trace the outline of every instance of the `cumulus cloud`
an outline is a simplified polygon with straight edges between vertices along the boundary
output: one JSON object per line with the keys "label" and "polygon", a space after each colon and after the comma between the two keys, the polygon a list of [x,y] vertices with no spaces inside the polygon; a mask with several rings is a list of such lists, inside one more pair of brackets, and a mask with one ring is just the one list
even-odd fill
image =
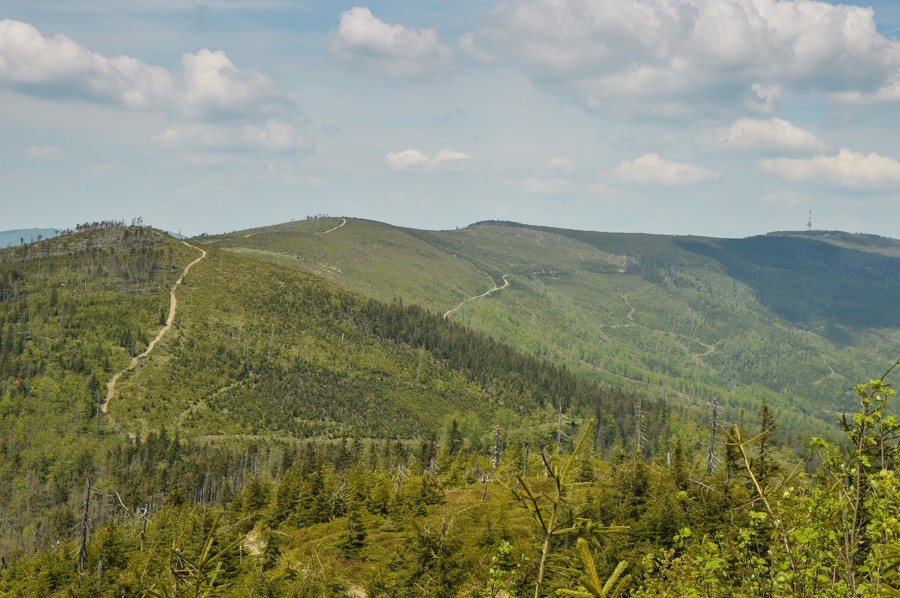
{"label": "cumulus cloud", "polygon": [[41,160],[51,160],[59,158],[63,156],[63,153],[61,149],[55,146],[35,146],[33,145],[25,150],[25,155],[30,158]]}
{"label": "cumulus cloud", "polygon": [[891,103],[900,101],[900,73],[896,73],[887,82],[874,91],[870,91],[852,90],[832,93],[829,97],[836,102],[855,105],[869,105]]}
{"label": "cumulus cloud", "polygon": [[64,35],[45,38],[33,25],[7,19],[0,22],[0,83],[24,93],[54,97],[76,98],[123,106],[128,108],[156,110],[182,117],[213,120],[229,117],[266,117],[278,110],[298,118],[299,114],[287,101],[273,80],[258,72],[239,70],[223,52],[203,49],[196,53],[187,53],[182,56],[183,75],[180,79],[165,69],[128,56],[107,57],[89,50]]}
{"label": "cumulus cloud", "polygon": [[[128,56],[107,57],[89,50],[62,34],[48,39],[30,24],[10,20],[0,21],[0,88],[8,87],[20,93],[51,98],[73,98],[131,109],[152,111],[165,115],[170,124],[151,138],[151,146],[157,149],[183,149],[231,152],[249,150],[272,152],[308,151],[313,147],[298,130],[309,121],[284,94],[272,79],[256,71],[239,69],[224,52],[202,49],[195,53],[184,53],[181,60],[182,72],[178,75]],[[53,149],[34,147],[25,152],[32,158],[55,158]]]}
{"label": "cumulus cloud", "polygon": [[447,149],[443,149],[439,151],[432,157],[416,149],[408,149],[397,152],[389,153],[385,156],[385,163],[391,171],[451,171],[456,172],[476,169],[473,157],[463,152]]}
{"label": "cumulus cloud", "polygon": [[534,80],[574,97],[590,109],[661,110],[674,115],[726,100],[736,104],[748,101],[762,111],[771,111],[785,91],[872,92],[889,83],[900,67],[900,43],[877,32],[873,9],[811,0],[673,0],[562,2],[555,0],[513,0],[498,7],[484,26],[476,31],[473,43],[505,54],[520,63]]}
{"label": "cumulus cloud", "polygon": [[453,65],[453,52],[439,42],[435,29],[416,29],[397,24],[388,24],[375,17],[367,7],[355,7],[342,13],[338,27],[329,35],[328,48],[332,56],[338,60],[357,63],[392,77],[416,77],[438,74]]}
{"label": "cumulus cloud", "polygon": [[728,126],[707,130],[700,133],[696,140],[699,146],[708,151],[781,152],[822,152],[828,150],[828,145],[822,138],[783,119],[777,118],[762,120],[742,118]]}
{"label": "cumulus cloud", "polygon": [[88,50],[64,35],[46,38],[32,25],[7,19],[0,22],[0,83],[19,90],[121,104],[133,108],[145,108],[157,105],[170,96],[176,87],[174,77],[166,70],[127,56],[109,58]]}
{"label": "cumulus cloud", "polygon": [[407,149],[398,152],[388,153],[385,158],[385,162],[390,169],[396,171],[423,169],[430,163],[429,157],[421,151],[413,149]]}
{"label": "cumulus cloud", "polygon": [[438,170],[451,171],[456,171],[471,170],[475,168],[473,157],[465,153],[447,149],[442,149],[435,154],[431,160],[432,167]]}
{"label": "cumulus cloud", "polygon": [[459,49],[462,53],[475,60],[482,63],[487,64],[493,63],[497,61],[496,56],[475,45],[475,36],[471,33],[465,33],[459,39],[457,45]]}
{"label": "cumulus cloud", "polygon": [[285,101],[275,82],[263,74],[253,71],[248,72],[237,69],[224,52],[203,49],[195,54],[187,53],[182,56],[183,73],[183,110],[189,115],[195,117],[215,117],[223,115],[241,115],[251,112],[270,112]]}
{"label": "cumulus cloud", "polygon": [[772,84],[752,83],[748,100],[748,104],[751,109],[757,112],[766,113],[773,113],[783,97],[783,90],[780,85]]}
{"label": "cumulus cloud", "polygon": [[631,161],[622,161],[615,169],[616,176],[624,182],[642,184],[664,186],[684,186],[698,183],[715,177],[716,173],[707,169],[687,163],[680,163],[667,160],[654,153],[650,153]]}
{"label": "cumulus cloud", "polygon": [[807,181],[823,181],[846,187],[864,189],[900,188],[900,162],[893,158],[873,153],[865,154],[842,148],[837,155],[829,156],[822,155],[807,159],[775,158],[757,161],[758,170],[775,175],[790,181],[800,182]]}

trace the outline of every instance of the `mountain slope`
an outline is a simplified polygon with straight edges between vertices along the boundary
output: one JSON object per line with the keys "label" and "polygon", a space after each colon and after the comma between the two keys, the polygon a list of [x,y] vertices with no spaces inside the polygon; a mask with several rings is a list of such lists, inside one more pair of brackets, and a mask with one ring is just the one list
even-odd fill
{"label": "mountain slope", "polygon": [[[201,260],[195,247],[150,228],[107,224],[56,238],[0,251],[0,513],[0,554],[28,553],[71,535],[84,481],[88,479],[132,504],[161,499],[178,489],[180,496],[209,497],[211,468],[217,469],[216,492],[238,491],[257,468],[247,468],[247,453],[282,452],[303,442],[391,439],[403,448],[451,428],[476,451],[493,442],[493,427],[499,424],[507,436],[544,445],[557,435],[562,411],[578,417],[603,411],[601,449],[626,446],[635,424],[632,397],[580,382],[564,369],[520,353],[420,308],[367,300],[309,274],[209,247]],[[661,451],[668,436],[664,405],[646,405],[647,451]],[[104,404],[105,388],[115,379],[115,394]],[[177,314],[169,321],[172,291],[177,297]]]}
{"label": "mountain slope", "polygon": [[[831,428],[835,410],[843,409],[849,386],[900,353],[900,336],[900,243],[889,239],[840,233],[782,233],[737,240],[574,231],[491,222],[456,231],[418,231],[352,219],[327,236],[314,233],[334,227],[341,219],[326,219],[273,227],[248,238],[242,233],[206,239],[214,246],[314,272],[330,272],[329,278],[342,286],[376,297],[398,297],[441,313],[503,284],[504,275],[511,285],[482,299],[467,302],[450,317],[529,353],[550,358],[588,378],[613,386],[652,392],[691,404],[703,404],[713,396],[721,397],[735,418],[738,406],[753,409],[763,399],[777,406],[784,425],[791,431],[823,432]],[[403,272],[402,287],[387,273]]]}

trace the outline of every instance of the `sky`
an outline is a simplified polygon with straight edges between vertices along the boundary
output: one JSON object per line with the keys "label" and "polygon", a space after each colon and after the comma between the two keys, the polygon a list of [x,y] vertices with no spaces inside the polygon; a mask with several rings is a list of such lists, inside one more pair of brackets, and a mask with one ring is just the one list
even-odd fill
{"label": "sky", "polygon": [[0,230],[34,227],[68,227],[93,220],[142,218],[146,224],[189,235],[240,230],[323,214],[367,218],[402,226],[444,230],[492,219],[587,230],[742,237],[773,231],[806,229],[811,211],[813,228],[900,236],[900,3],[891,0],[845,4],[799,0],[441,0],[363,2],[284,0],[5,0],[0,8]]}

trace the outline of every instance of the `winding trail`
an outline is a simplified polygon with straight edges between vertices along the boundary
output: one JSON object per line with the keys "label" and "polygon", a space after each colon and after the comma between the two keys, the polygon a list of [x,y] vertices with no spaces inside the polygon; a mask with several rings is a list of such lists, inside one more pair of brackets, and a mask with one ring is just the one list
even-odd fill
{"label": "winding trail", "polygon": [[178,287],[193,266],[208,256],[206,251],[190,244],[185,241],[181,241],[187,246],[200,252],[202,255],[186,266],[182,273],[170,291],[170,307],[165,326],[159,332],[155,338],[151,341],[143,352],[133,358],[127,367],[114,375],[107,383],[107,392],[103,402],[100,405],[100,409],[103,413],[107,413],[108,409],[108,405],[115,393],[115,388],[118,381],[123,374],[135,368],[140,360],[150,354],[158,343],[172,327],[176,313],[177,302],[175,293]]}
{"label": "winding trail", "polygon": [[316,234],[320,234],[322,235],[327,234],[344,226],[347,224],[347,219],[342,217],[342,223],[326,231],[318,233],[314,233]]}
{"label": "winding trail", "polygon": [[507,288],[510,284],[508,279],[509,275],[503,275],[502,277],[504,284],[499,287],[492,281],[495,286],[484,293],[480,295],[468,298],[461,302],[455,307],[443,314],[443,318],[445,319],[460,309],[467,302],[486,297],[493,293]]}
{"label": "winding trail", "polygon": [[627,293],[620,296],[621,298],[629,308],[629,312],[626,316],[627,319],[633,323],[635,322],[633,316],[636,310],[634,306],[629,302]]}
{"label": "winding trail", "polygon": [[824,383],[827,379],[834,377],[839,377],[837,373],[833,368],[828,362],[824,354],[818,351],[818,354],[825,366],[830,372],[820,378],[811,384],[816,385],[820,385]]}

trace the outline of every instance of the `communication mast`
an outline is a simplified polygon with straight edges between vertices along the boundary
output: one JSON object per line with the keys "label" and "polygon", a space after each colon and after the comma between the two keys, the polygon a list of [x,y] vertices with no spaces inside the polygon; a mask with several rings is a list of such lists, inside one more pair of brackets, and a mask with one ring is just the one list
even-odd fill
{"label": "communication mast", "polygon": [[807,225],[807,230],[810,231],[812,230],[812,213],[810,209]]}

